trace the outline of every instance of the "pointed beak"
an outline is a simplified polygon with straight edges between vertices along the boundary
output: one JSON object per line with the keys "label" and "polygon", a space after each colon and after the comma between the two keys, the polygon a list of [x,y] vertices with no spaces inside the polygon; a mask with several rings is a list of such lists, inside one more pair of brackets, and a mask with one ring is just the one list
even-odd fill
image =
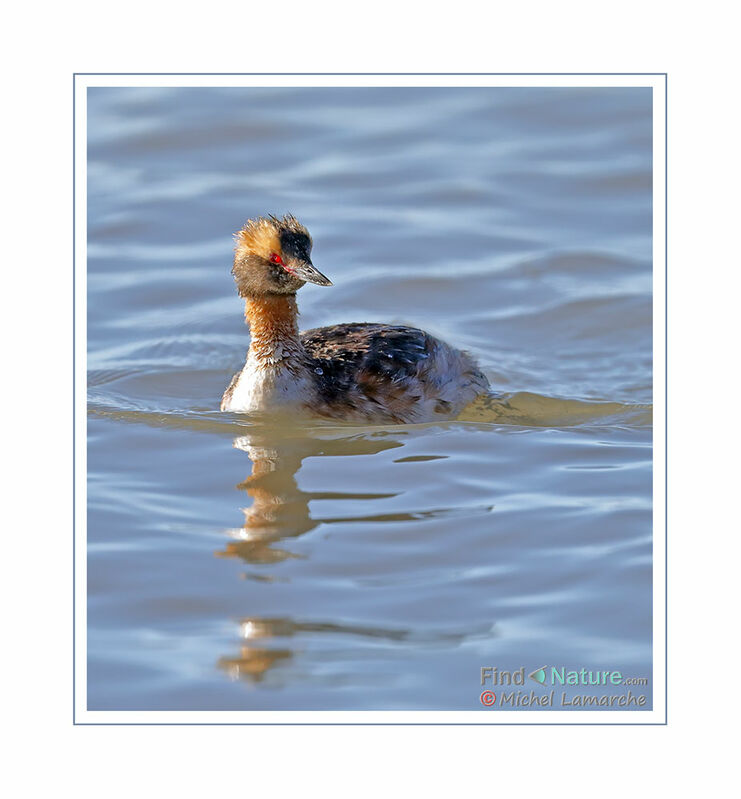
{"label": "pointed beak", "polygon": [[307,261],[295,261],[289,264],[289,271],[301,280],[323,286],[332,286],[333,282],[316,269],[311,262]]}

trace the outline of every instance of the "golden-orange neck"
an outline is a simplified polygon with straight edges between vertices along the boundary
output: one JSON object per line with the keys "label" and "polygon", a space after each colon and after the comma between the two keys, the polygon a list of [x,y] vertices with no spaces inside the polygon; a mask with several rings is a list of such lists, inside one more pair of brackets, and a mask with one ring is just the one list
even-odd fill
{"label": "golden-orange neck", "polygon": [[258,361],[274,363],[299,354],[302,350],[299,338],[297,318],[298,314],[295,295],[262,295],[264,296],[246,298],[245,317],[250,328],[251,340],[249,353]]}

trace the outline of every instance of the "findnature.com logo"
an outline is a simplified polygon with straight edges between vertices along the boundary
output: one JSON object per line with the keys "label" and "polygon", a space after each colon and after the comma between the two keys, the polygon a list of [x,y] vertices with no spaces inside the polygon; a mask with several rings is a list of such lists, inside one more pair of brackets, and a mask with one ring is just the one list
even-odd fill
{"label": "findnature.com logo", "polygon": [[[596,688],[603,687],[648,685],[648,677],[625,677],[617,670],[568,669],[564,666],[553,666],[545,665],[526,673],[526,666],[512,671],[501,670],[496,667],[481,667],[481,685],[504,686],[525,686],[526,677],[541,686],[554,687],[547,693],[540,694],[535,691],[503,690],[499,693],[489,690],[483,691],[480,696],[480,703],[487,707],[526,707],[531,706],[571,708],[583,708],[589,706],[627,708],[647,708],[647,695],[634,693],[629,688],[627,692],[610,694],[572,694],[569,688],[585,686]],[[556,689],[564,687],[557,698],[561,701],[556,702]]]}

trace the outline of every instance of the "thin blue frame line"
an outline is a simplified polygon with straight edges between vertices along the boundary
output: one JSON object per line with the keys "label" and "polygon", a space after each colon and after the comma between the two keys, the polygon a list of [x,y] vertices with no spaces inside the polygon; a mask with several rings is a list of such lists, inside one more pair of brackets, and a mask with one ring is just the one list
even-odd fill
{"label": "thin blue frame line", "polygon": [[[80,722],[75,726],[485,726],[489,727],[496,726],[596,726],[600,727],[615,726],[625,727],[636,726],[666,726],[666,722],[628,722],[624,723],[614,722],[535,722],[531,723],[525,722],[433,722],[429,723],[419,722],[182,722]],[[156,712],[172,712],[170,711],[152,711]]]}
{"label": "thin blue frame line", "polygon": [[72,212],[73,228],[72,241],[73,245],[72,262],[72,358],[73,364],[72,387],[73,401],[72,448],[73,452],[72,463],[72,495],[73,529],[72,566],[73,588],[72,596],[73,608],[73,650],[72,654],[73,676],[72,696],[73,706],[73,725],[76,724],[76,581],[75,555],[76,549],[75,543],[76,527],[76,448],[75,444],[76,422],[76,341],[75,327],[76,323],[76,237],[76,80],[73,74],[72,98],[73,102],[72,110],[73,142],[72,176],[73,206]]}
{"label": "thin blue frame line", "polygon": [[668,582],[669,578],[668,563],[668,468],[669,461],[668,456],[668,212],[668,76],[665,72],[664,78],[665,124],[665,248],[665,367],[665,524],[665,668],[665,724],[668,724]]}
{"label": "thin blue frame line", "polygon": [[378,75],[389,76],[393,75],[412,76],[489,76],[559,76],[563,75],[574,76],[663,76],[666,80],[667,72],[606,72],[602,73],[584,72],[560,72],[552,73],[532,72],[480,72],[446,73],[428,72],[416,73],[412,72],[406,73],[363,72],[349,73],[321,72],[311,73],[289,72],[235,72],[214,73],[166,72],[157,73],[147,72],[143,73],[139,72],[75,72],[72,76],[125,76],[129,75],[142,76],[148,75],[159,76],[173,76],[177,75],[188,76],[239,76],[244,75],[255,76],[259,75],[274,76],[291,76],[295,75],[308,76],[338,76],[342,75],[355,76],[371,76]]}
{"label": "thin blue frame line", "polygon": [[[73,308],[73,533],[73,726],[668,726],[668,720],[668,72],[653,73],[73,73]],[[665,124],[665,265],[665,376],[665,625],[665,713],[663,722],[573,722],[447,722],[416,723],[394,722],[154,722],[76,722],[76,589],[75,549],[76,533],[75,473],[76,455],[75,431],[76,427],[75,356],[75,333],[76,311],[75,295],[76,275],[76,147],[76,77],[89,75],[333,75],[651,75],[664,77]]]}

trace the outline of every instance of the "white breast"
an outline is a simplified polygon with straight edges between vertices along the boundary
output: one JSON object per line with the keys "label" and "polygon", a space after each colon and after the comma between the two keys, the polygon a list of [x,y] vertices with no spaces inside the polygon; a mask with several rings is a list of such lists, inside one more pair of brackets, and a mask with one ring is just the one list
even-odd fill
{"label": "white breast", "polygon": [[236,412],[259,413],[298,409],[311,400],[314,393],[310,378],[284,364],[272,366],[259,365],[249,357],[223,410]]}

